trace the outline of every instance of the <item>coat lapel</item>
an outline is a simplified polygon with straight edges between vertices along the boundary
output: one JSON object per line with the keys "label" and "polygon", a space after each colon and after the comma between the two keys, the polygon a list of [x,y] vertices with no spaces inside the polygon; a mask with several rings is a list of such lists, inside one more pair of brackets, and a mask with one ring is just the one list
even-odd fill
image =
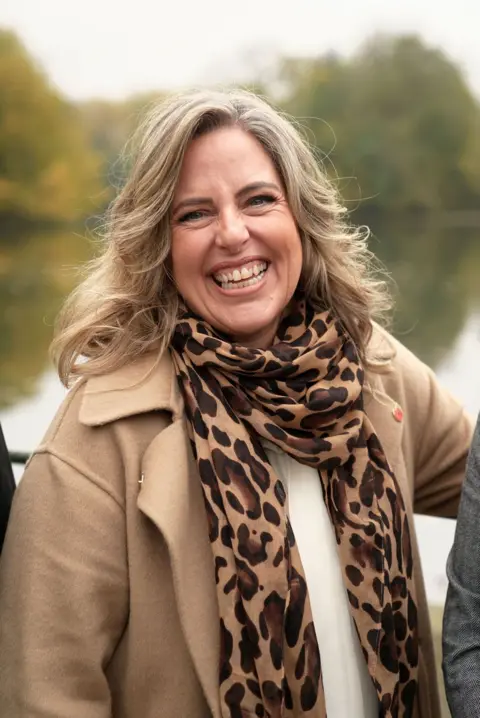
{"label": "coat lapel", "polygon": [[161,432],[150,445],[144,457],[142,466],[143,480],[138,500],[138,507],[156,526],[163,536],[169,551],[178,610],[185,638],[207,701],[214,718],[220,718],[219,687],[219,623],[213,560],[208,534],[207,519],[201,485],[190,451],[186,429],[183,419],[178,419]]}
{"label": "coat lapel", "polygon": [[383,390],[379,375],[371,374],[369,378],[369,386],[364,390],[365,404],[365,412],[371,421],[384,450],[390,465],[395,473],[402,469],[401,452],[403,425],[403,409],[389,396]]}
{"label": "coat lapel", "polygon": [[219,699],[219,618],[213,560],[208,534],[207,519],[201,485],[190,449],[184,420],[183,403],[179,390],[172,361],[168,352],[161,357],[152,352],[110,374],[89,378],[86,382],[79,418],[84,425],[96,426],[145,412],[159,412],[159,432],[147,449],[142,460],[142,481],[137,503],[138,507],[160,531],[168,547],[177,606],[184,635],[200,682],[213,718],[221,718]]}
{"label": "coat lapel", "polygon": [[402,442],[404,423],[404,407],[399,406],[392,397],[385,393],[383,376],[387,375],[395,371],[392,361],[396,354],[396,349],[389,334],[379,326],[374,324],[372,336],[368,348],[369,368],[366,372],[366,383],[364,389],[364,402],[365,412],[371,421],[387,457],[388,461],[396,476],[398,482],[410,505],[410,490],[402,456]]}

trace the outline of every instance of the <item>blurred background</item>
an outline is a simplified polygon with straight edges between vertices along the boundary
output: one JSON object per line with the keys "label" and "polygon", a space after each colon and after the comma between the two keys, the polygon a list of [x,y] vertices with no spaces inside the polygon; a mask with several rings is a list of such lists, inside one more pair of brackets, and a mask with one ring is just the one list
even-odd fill
{"label": "blurred background", "polygon": [[[39,442],[64,393],[49,364],[48,351],[54,317],[64,297],[78,279],[77,267],[95,252],[94,229],[124,175],[121,148],[149,103],[187,85],[241,84],[261,92],[301,121],[350,208],[353,222],[368,224],[372,230],[371,247],[390,271],[396,303],[392,331],[437,372],[441,381],[476,415],[480,408],[480,87],[480,6],[472,0],[441,5],[433,0],[405,0],[400,5],[376,0],[338,0],[330,6],[299,0],[294,5],[283,0],[226,4],[219,0],[163,5],[144,0],[122,5],[111,0],[87,0],[75,4],[54,0],[1,0],[0,15],[0,419],[10,449],[29,451]],[[446,584],[444,564],[453,536],[454,522],[417,517],[433,620],[438,639]]]}

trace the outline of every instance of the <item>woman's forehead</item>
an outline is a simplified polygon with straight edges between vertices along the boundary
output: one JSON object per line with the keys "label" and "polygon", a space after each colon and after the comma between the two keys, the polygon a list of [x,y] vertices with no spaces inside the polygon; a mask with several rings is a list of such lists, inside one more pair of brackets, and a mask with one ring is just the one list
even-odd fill
{"label": "woman's forehead", "polygon": [[257,139],[252,135],[237,127],[216,130],[193,140],[186,152],[177,186],[177,193],[198,192],[202,187],[207,188],[223,183],[244,185],[255,182],[273,182],[280,183],[280,179],[272,161],[268,154]]}

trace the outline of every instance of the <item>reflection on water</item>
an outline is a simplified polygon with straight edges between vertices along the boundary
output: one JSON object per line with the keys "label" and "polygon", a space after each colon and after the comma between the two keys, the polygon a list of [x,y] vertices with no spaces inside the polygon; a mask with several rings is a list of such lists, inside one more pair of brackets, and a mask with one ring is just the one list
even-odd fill
{"label": "reflection on water", "polygon": [[[447,229],[432,224],[413,227],[392,222],[389,226],[374,225],[371,247],[392,275],[395,285],[396,310],[391,330],[412,350],[435,369],[439,369],[462,334],[480,311],[480,229]],[[55,314],[64,296],[78,278],[73,269],[87,259],[92,245],[80,234],[50,231],[2,237],[0,241],[0,301],[2,309],[0,317],[0,413],[39,391],[39,379],[48,367],[47,353]],[[470,373],[470,366],[456,367],[455,371]]]}
{"label": "reflection on water", "polygon": [[14,235],[2,234],[0,241],[0,411],[15,404],[38,390],[38,380],[48,366],[48,348],[52,334],[53,321],[64,296],[73,286],[76,276],[74,267],[88,258],[90,244],[74,232],[45,231],[24,233]]}
{"label": "reflection on water", "polygon": [[[392,275],[395,283],[396,310],[391,330],[421,358],[441,373],[444,379],[455,388],[457,375],[471,376],[480,356],[480,344],[475,362],[475,346],[476,318],[480,312],[480,229],[447,229],[432,224],[412,227],[393,222],[389,226],[374,225],[371,247]],[[2,309],[0,317],[0,418],[5,420],[11,409],[29,397],[34,398],[43,385],[40,379],[49,367],[47,353],[52,334],[53,319],[64,297],[78,277],[73,269],[88,258],[91,246],[80,234],[50,231],[3,236],[0,240],[0,301]],[[452,359],[450,353],[466,331],[470,337],[470,347]],[[25,417],[26,422],[35,421],[35,417]],[[15,446],[21,437],[15,437]],[[480,395],[476,405],[480,406]]]}
{"label": "reflection on water", "polygon": [[437,369],[460,336],[470,318],[480,310],[480,229],[454,229],[430,224],[418,227],[377,227],[370,246],[391,273],[396,285],[395,297],[396,307],[392,329],[393,333],[427,364]]}

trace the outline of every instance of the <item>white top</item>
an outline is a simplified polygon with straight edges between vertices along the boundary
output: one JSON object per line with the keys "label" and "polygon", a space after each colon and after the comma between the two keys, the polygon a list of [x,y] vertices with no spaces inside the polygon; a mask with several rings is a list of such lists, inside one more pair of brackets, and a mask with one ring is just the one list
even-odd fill
{"label": "white top", "polygon": [[298,462],[274,445],[266,442],[265,447],[270,462],[277,475],[282,481],[286,490],[289,519],[296,538],[305,574],[320,653],[327,714],[329,718],[378,718],[378,699],[361,648],[360,643],[350,611],[333,528],[324,502],[321,483],[317,470]]}

